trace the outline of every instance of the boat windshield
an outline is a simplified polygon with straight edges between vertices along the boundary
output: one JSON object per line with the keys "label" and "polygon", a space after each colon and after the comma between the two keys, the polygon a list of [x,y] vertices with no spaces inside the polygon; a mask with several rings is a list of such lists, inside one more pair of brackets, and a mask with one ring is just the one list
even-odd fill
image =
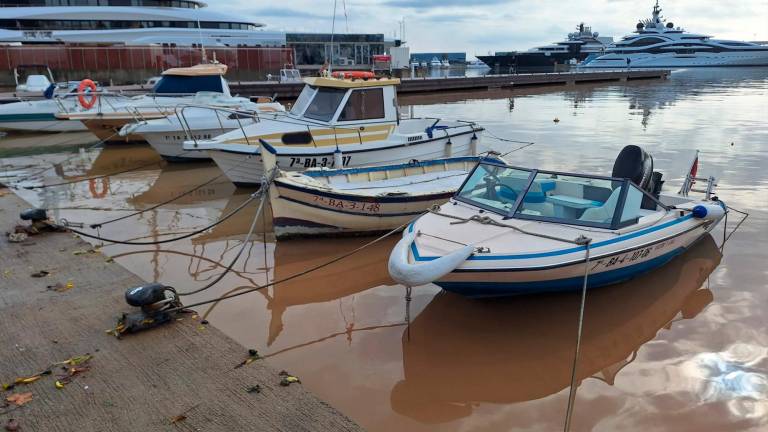
{"label": "boat windshield", "polygon": [[616,229],[637,223],[638,219],[662,208],[658,202],[627,179],[523,169],[488,163],[480,163],[454,197],[457,199],[503,215],[508,218],[527,219],[566,224]]}
{"label": "boat windshield", "polygon": [[204,76],[187,76],[165,75],[154,85],[153,93],[160,94],[192,94],[204,91],[221,93],[225,92],[221,76],[216,75]]}
{"label": "boat windshield", "polygon": [[306,85],[296,100],[290,112],[295,115],[299,116],[302,115],[307,106],[316,92],[317,88],[312,86]]}
{"label": "boat windshield", "polygon": [[309,104],[304,112],[304,116],[311,119],[327,122],[331,121],[347,91],[343,89],[320,87],[315,93],[314,97]]}

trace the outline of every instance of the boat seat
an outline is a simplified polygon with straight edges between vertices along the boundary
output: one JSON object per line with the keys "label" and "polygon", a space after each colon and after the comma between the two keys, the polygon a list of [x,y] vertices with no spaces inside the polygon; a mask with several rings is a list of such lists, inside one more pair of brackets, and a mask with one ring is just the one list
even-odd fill
{"label": "boat seat", "polygon": [[616,187],[604,204],[598,207],[588,208],[585,210],[579,220],[591,222],[605,223],[609,223],[613,218],[620,194],[621,194],[622,187]]}

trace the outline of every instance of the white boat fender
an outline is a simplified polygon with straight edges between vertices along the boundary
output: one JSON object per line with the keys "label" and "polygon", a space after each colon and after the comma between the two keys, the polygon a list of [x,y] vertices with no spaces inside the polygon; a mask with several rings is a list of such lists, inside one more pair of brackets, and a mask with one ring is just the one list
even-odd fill
{"label": "white boat fender", "polygon": [[390,255],[388,265],[388,271],[393,280],[401,284],[408,286],[417,286],[427,284],[439,279],[452,271],[464,262],[474,251],[474,247],[470,245],[464,247],[437,259],[419,264],[413,264],[409,263],[409,250],[416,237],[416,233],[412,232],[406,232],[403,237],[396,245]]}
{"label": "white boat fender", "polygon": [[141,123],[129,123],[121,128],[118,133],[119,136],[124,137],[125,137],[134,133],[133,132],[137,129],[140,124]]}
{"label": "white boat fender", "polygon": [[338,169],[344,168],[343,163],[343,155],[339,148],[337,147],[333,154],[334,160],[334,167]]}
{"label": "white boat fender", "polygon": [[725,204],[721,202],[718,204],[700,204],[695,206],[692,210],[692,214],[695,218],[699,219],[708,220],[717,220],[723,217],[725,213]]}

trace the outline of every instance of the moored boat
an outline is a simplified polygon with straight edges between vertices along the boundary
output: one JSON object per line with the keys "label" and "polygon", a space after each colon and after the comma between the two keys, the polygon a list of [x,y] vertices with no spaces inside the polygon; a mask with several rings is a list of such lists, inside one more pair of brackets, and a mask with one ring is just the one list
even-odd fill
{"label": "moored boat", "polygon": [[281,171],[277,165],[276,150],[267,143],[262,143],[262,156],[265,169],[270,175],[269,195],[272,210],[274,231],[277,238],[322,235],[355,234],[368,234],[392,230],[408,222],[434,205],[442,204],[452,196],[464,180],[467,174],[479,161],[488,160],[499,161],[494,158],[471,156],[439,159],[373,167],[338,169],[311,169],[300,173]]}
{"label": "moored boat", "polygon": [[[627,146],[617,158],[611,177],[520,168],[486,160],[479,164],[450,201],[411,224],[391,255],[389,264],[390,274],[396,281],[411,286],[432,282],[446,290],[472,297],[490,297],[532,293],[581,290],[585,280],[590,288],[616,283],[657,268],[683,252],[713,229],[726,213],[727,207],[713,195],[714,178],[695,179],[698,155],[683,187],[678,195],[660,195],[661,174],[653,171],[652,158],[637,146]],[[688,195],[695,180],[705,182],[704,198],[693,198]]]}
{"label": "moored boat", "polygon": [[186,104],[175,107],[173,114],[163,118],[151,120],[146,120],[125,125],[120,129],[119,136],[139,136],[146,141],[166,160],[170,162],[178,162],[211,160],[207,153],[198,151],[184,151],[183,146],[184,141],[209,139],[260,121],[261,116],[285,112],[284,106],[279,103],[264,99],[257,103],[241,98],[231,98],[227,101],[219,100],[218,105],[231,105],[225,109],[213,106]]}
{"label": "moored boat", "polygon": [[326,77],[305,78],[306,85],[290,112],[285,115],[262,119],[258,122],[208,140],[191,140],[184,143],[184,151],[205,151],[237,186],[260,186],[264,171],[260,156],[259,141],[263,140],[276,149],[278,163],[282,170],[295,171],[319,167],[341,168],[405,163],[413,159],[422,160],[476,154],[483,128],[472,122],[431,118],[400,118],[396,94],[397,79],[350,79]]}
{"label": "moored boat", "polygon": [[142,136],[135,134],[120,134],[121,128],[130,123],[147,121],[164,118],[175,113],[176,107],[186,104],[213,106],[228,108],[246,103],[249,99],[232,96],[224,76],[227,70],[227,65],[216,63],[212,64],[202,64],[190,67],[172,68],[163,72],[161,78],[155,85],[151,93],[130,98],[115,102],[110,99],[103,99],[96,96],[87,102],[93,105],[93,109],[81,112],[60,112],[55,117],[65,120],[78,120],[102,141],[119,142],[143,141]]}

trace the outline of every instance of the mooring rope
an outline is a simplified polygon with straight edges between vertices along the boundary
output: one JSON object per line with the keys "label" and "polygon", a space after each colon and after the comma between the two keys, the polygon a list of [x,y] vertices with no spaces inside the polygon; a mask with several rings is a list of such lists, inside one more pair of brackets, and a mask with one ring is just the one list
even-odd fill
{"label": "mooring rope", "polygon": [[243,159],[237,164],[224,171],[205,182],[172,198],[144,209],[126,215],[102,222],[91,224],[89,226],[93,229],[109,224],[136,216],[156,209],[176,201],[210,184],[223,177],[233,170],[240,167],[243,163],[251,161],[249,157]]}
{"label": "mooring rope", "polygon": [[398,232],[399,232],[419,217],[425,213],[422,213],[388,232],[365,244],[339,256],[305,270],[279,280],[277,280],[258,286],[247,289],[240,292],[196,303],[190,305],[182,306],[168,310],[168,312],[178,311],[207,304],[213,303],[237,297],[292,280],[311,273],[338,262],[363,250],[381,241]]}
{"label": "mooring rope", "polygon": [[572,367],[568,403],[564,428],[564,432],[569,432],[571,424],[572,414],[575,402],[576,392],[575,381],[576,383],[576,374],[580,352],[580,348],[583,330],[584,313],[585,307],[586,294],[590,269],[589,263],[590,257],[590,248],[592,239],[581,236],[575,241],[585,246],[585,266],[579,311],[575,352]]}
{"label": "mooring rope", "polygon": [[440,212],[440,206],[434,205],[429,210],[428,212],[441,216],[457,220],[457,222],[451,222],[451,224],[461,224],[471,222],[475,222],[486,225],[490,225],[512,229],[523,234],[544,238],[567,243],[580,245],[578,238],[574,240],[566,239],[554,236],[550,236],[546,234],[531,232],[513,225],[507,224],[497,221],[489,216],[474,215],[469,218],[465,218]]}
{"label": "mooring rope", "polygon": [[67,225],[66,219],[62,219],[62,224],[50,224],[54,227],[70,231],[74,233],[85,237],[115,244],[132,245],[140,245],[142,246],[164,244],[188,238],[206,231],[222,223],[230,218],[240,211],[252,201],[260,195],[261,191],[251,195],[246,201],[229,213],[210,225],[195,230],[181,236],[169,239],[153,241],[142,242],[119,240],[111,239],[77,230]]}
{"label": "mooring rope", "polygon": [[257,223],[262,211],[267,195],[265,192],[267,187],[269,187],[269,183],[264,179],[260,191],[258,192],[261,196],[260,203],[246,236],[240,249],[227,267],[212,281],[200,288],[186,292],[181,292],[177,291],[177,296],[186,296],[196,294],[206,290],[212,287],[222,280],[232,269],[249,244],[256,227]]}

